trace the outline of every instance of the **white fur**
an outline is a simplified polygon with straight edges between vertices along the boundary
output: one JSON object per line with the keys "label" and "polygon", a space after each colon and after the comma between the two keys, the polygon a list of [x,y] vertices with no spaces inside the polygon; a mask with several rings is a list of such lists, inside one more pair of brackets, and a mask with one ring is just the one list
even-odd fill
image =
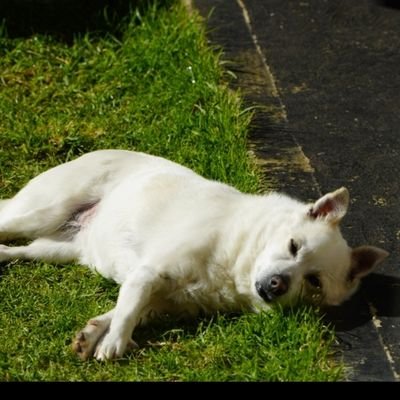
{"label": "white fur", "polygon": [[184,167],[164,159],[140,153],[118,150],[103,150],[87,154],[71,162],[55,167],[31,180],[13,199],[0,201],[0,237],[2,241],[23,237],[35,239],[29,246],[11,247],[0,244],[0,262],[17,257],[61,262],[78,261],[122,285],[115,309],[90,321],[75,339],[74,348],[83,360],[92,355],[101,360],[119,357],[132,345],[131,336],[135,327],[155,314],[164,312],[196,314],[200,311],[257,310],[268,309],[275,304],[292,304],[301,299],[328,304],[340,304],[356,290],[360,278],[386,257],[387,253],[377,248],[364,246],[355,250],[350,249],[341,235],[338,225],[347,210],[348,194],[344,188],[323,197],[313,205],[308,205],[281,194],[249,195],[221,183],[205,179]]}

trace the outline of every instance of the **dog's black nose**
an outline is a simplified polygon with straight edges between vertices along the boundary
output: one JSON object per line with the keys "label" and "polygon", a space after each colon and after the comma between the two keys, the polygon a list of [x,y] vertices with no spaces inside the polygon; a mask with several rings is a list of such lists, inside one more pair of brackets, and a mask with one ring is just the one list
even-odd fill
{"label": "dog's black nose", "polygon": [[288,283],[288,278],[282,275],[274,275],[269,279],[268,288],[275,296],[279,296],[285,294],[287,291],[289,286]]}
{"label": "dog's black nose", "polygon": [[288,291],[289,287],[289,277],[285,275],[280,275],[276,274],[261,281],[257,281],[255,286],[258,293],[265,301],[272,301],[276,298],[284,294]]}

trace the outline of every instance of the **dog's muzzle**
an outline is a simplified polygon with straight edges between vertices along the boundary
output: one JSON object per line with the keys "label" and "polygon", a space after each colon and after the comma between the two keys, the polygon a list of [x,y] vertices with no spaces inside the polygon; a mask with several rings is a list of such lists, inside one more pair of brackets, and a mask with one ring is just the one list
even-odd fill
{"label": "dog's muzzle", "polygon": [[255,286],[257,292],[260,296],[262,298],[267,302],[272,302],[278,297],[284,295],[288,291],[289,287],[290,280],[287,275],[274,275],[257,282],[256,281]]}

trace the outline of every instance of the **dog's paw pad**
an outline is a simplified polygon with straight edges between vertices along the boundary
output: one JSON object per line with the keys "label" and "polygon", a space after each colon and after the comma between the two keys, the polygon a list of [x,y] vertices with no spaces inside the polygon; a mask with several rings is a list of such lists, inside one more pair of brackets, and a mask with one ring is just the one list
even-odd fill
{"label": "dog's paw pad", "polygon": [[100,344],[103,337],[106,331],[108,326],[96,320],[90,320],[87,324],[84,329],[77,333],[73,341],[72,346],[73,350],[83,362],[93,355],[95,347]]}
{"label": "dog's paw pad", "polygon": [[81,330],[76,336],[72,344],[72,348],[74,352],[78,355],[81,360],[83,361],[87,360],[92,354],[92,351],[94,346],[89,342],[86,339],[85,333]]}

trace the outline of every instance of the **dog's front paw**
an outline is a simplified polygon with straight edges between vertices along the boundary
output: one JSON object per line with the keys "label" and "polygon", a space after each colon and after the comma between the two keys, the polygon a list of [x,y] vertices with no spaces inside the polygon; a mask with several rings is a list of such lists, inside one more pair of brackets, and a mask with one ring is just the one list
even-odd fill
{"label": "dog's front paw", "polygon": [[104,338],[104,339],[97,347],[94,356],[98,361],[103,361],[121,358],[125,352],[134,348],[138,348],[138,345],[130,337],[127,341],[121,337],[118,337],[115,339],[108,334]]}
{"label": "dog's front paw", "polygon": [[90,357],[92,356],[94,351],[95,347],[100,345],[102,339],[105,333],[108,328],[108,324],[103,323],[95,319],[89,321],[85,327],[85,328],[78,332],[73,341],[72,346],[73,351],[77,354],[82,361],[86,361]]}

